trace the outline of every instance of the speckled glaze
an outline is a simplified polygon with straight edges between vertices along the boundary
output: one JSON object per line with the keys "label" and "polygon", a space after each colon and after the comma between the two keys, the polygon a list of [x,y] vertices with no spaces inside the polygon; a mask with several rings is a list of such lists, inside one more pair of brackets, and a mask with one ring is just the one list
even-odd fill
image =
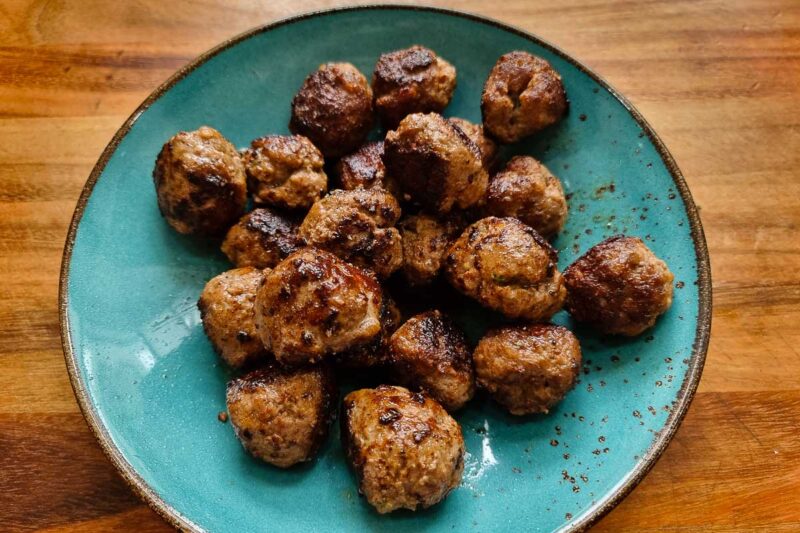
{"label": "speckled glaze", "polygon": [[[591,525],[623,498],[648,471],[667,444],[688,408],[702,369],[710,326],[710,277],[704,237],[689,191],[669,154],[639,114],[599,78],[555,48],[513,28],[470,15],[425,8],[374,6],[312,14],[274,23],[231,40],[187,66],[149,97],[114,137],[95,168],[79,201],[65,248],[60,295],[63,344],[73,386],[90,427],[131,488],[174,526],[189,530],[228,531],[275,529],[283,531],[511,531],[581,530]],[[195,303],[206,280],[230,267],[215,245],[199,243],[172,231],[158,213],[151,175],[154,158],[163,143],[176,132],[211,124],[239,147],[266,133],[287,133],[291,98],[307,74],[324,61],[350,61],[369,74],[380,53],[418,43],[432,48],[458,68],[458,87],[446,114],[478,121],[481,86],[498,55],[519,48],[547,58],[562,75],[571,102],[569,115],[560,124],[506,152],[534,154],[563,180],[571,208],[566,228],[556,241],[562,268],[601,239],[619,232],[640,236],[676,273],[675,303],[654,329],[635,339],[601,337],[574,325],[562,312],[554,320],[573,328],[583,344],[584,366],[577,388],[548,416],[512,418],[481,395],[456,417],[463,427],[468,453],[463,483],[442,504],[423,512],[379,516],[359,497],[334,430],[317,461],[285,472],[262,464],[244,454],[229,425],[216,419],[225,406],[225,382],[232,376],[218,360],[203,333]],[[488,314],[474,306],[460,306],[458,317],[474,341],[488,324]]]}

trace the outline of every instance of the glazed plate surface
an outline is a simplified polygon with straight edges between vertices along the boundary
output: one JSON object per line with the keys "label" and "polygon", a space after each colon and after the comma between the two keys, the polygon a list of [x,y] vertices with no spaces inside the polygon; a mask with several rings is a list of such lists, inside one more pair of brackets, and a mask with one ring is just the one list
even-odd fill
{"label": "glazed plate surface", "polygon": [[[73,385],[86,418],[106,452],[133,489],[174,525],[189,529],[215,531],[343,531],[366,530],[421,531],[578,530],[596,521],[630,491],[663,451],[688,407],[702,369],[710,324],[710,284],[705,243],[691,196],[669,154],[637,112],[600,79],[565,54],[531,36],[489,20],[433,9],[381,6],[310,14],[269,25],[233,39],[189,65],[154,93],[120,130],[100,159],[81,197],[67,243],[62,271],[61,314],[65,353]],[[259,463],[244,454],[229,425],[218,422],[230,373],[217,359],[203,332],[195,302],[206,280],[230,267],[216,247],[174,233],[159,216],[151,175],[154,159],[163,143],[176,132],[211,124],[240,148],[264,133],[286,133],[291,100],[305,76],[325,61],[348,61],[369,74],[380,53],[415,44],[429,46],[456,66],[459,86],[445,114],[480,121],[480,91],[493,62],[503,53],[521,48],[548,59],[562,75],[572,107],[563,122],[508,152],[530,154],[542,160],[563,181],[571,206],[566,229],[556,241],[562,269],[596,242],[619,232],[641,237],[676,273],[675,303],[654,329],[635,339],[606,338],[575,326],[562,311],[554,321],[575,328],[584,349],[584,368],[576,389],[548,416],[512,418],[481,396],[457,415],[469,450],[462,485],[443,503],[427,511],[379,516],[360,498],[340,447],[337,426],[315,462],[285,472]],[[473,306],[460,307],[459,317],[474,340],[486,326],[486,314]]]}

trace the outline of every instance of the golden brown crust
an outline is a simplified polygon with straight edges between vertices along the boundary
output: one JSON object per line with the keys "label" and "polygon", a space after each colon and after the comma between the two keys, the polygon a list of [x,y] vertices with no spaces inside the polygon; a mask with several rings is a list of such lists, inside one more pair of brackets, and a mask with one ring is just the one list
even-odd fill
{"label": "golden brown crust", "polygon": [[373,112],[372,91],[366,78],[356,67],[349,63],[327,63],[308,76],[292,102],[292,114],[289,126],[291,132],[307,136],[322,152],[326,157],[336,157],[352,152],[364,141],[373,123]]}
{"label": "golden brown crust", "polygon": [[179,233],[215,236],[224,233],[244,212],[247,193],[245,175],[241,159],[235,147],[213,128],[204,126],[195,131],[178,133],[163,146],[156,160],[153,176],[160,211],[170,225]]}
{"label": "golden brown crust", "polygon": [[328,356],[372,341],[381,332],[380,314],[382,306],[382,297],[380,285],[371,275],[327,252],[313,248],[304,248],[290,255],[266,275],[257,294],[255,311],[257,330],[265,346],[272,351],[278,361],[289,364],[300,364],[318,361]]}
{"label": "golden brown crust", "polygon": [[444,269],[447,279],[455,288],[486,306],[512,318],[523,318],[533,321],[547,320],[561,308],[566,293],[561,275],[557,268],[557,252],[534,230],[513,218],[486,217],[469,226],[448,250]]}
{"label": "golden brown crust", "polygon": [[555,123],[563,116],[567,109],[566,93],[560,76],[546,60],[523,51],[515,51],[503,55],[498,59],[485,83],[481,101],[483,124],[488,132],[503,143],[512,143],[537,132]]}
{"label": "golden brown crust", "polygon": [[478,385],[489,392],[496,401],[507,408],[511,414],[518,415],[537,413],[546,413],[561,400],[574,385],[581,366],[581,349],[578,341],[572,333],[564,327],[548,324],[512,326],[491,330],[480,340],[474,353],[474,362]]}
{"label": "golden brown crust", "polygon": [[264,360],[270,357],[266,351],[256,331],[254,312],[255,297],[259,286],[263,278],[263,271],[248,267],[230,270],[211,279],[206,285],[198,301],[198,305],[205,332],[218,355],[231,367],[238,368],[256,361]]}
{"label": "golden brown crust", "polygon": [[373,76],[372,86],[375,97],[375,107],[385,128],[394,128],[406,116],[413,113],[441,112],[449,103],[456,86],[456,70],[452,65],[427,48],[416,45],[409,48],[382,54],[376,64]]}
{"label": "golden brown crust", "polygon": [[323,169],[324,161],[321,153],[308,138],[300,135],[288,136],[270,135],[253,140],[250,148],[244,151],[243,156],[249,189],[256,203],[286,209],[308,209],[327,189],[327,177]]}
{"label": "golden brown crust", "polygon": [[404,508],[412,510],[429,507],[439,502],[460,483],[464,465],[464,442],[459,425],[438,403],[421,393],[413,393],[402,387],[382,385],[374,389],[361,389],[348,394],[344,401],[341,420],[341,435],[348,462],[357,475],[360,491],[371,505],[381,514]]}
{"label": "golden brown crust", "polygon": [[383,141],[366,143],[354,152],[341,158],[336,166],[336,173],[338,177],[340,187],[345,190],[380,188],[387,190],[396,198],[400,198],[401,192],[397,183],[386,176],[383,160],[384,146]]}
{"label": "golden brown crust", "polygon": [[402,266],[402,246],[400,234],[394,226],[401,213],[399,205],[394,197],[383,189],[357,189],[352,191],[334,190],[313,205],[298,230],[299,236],[309,245],[332,252],[346,261],[375,272],[378,277],[385,278]]}
{"label": "golden brown crust", "polygon": [[259,459],[282,468],[287,468],[298,463],[311,460],[327,437],[334,414],[338,394],[332,372],[325,365],[288,369],[275,364],[271,364],[266,367],[229,382],[227,390],[227,406],[231,422],[237,436],[246,450]]}
{"label": "golden brown crust", "polygon": [[465,119],[456,117],[452,117],[447,119],[471,139],[479,149],[482,163],[487,172],[492,172],[497,166],[499,162],[499,148],[496,142],[490,138],[485,133],[482,124],[475,124]]}
{"label": "golden brown crust", "polygon": [[398,182],[405,193],[413,200],[432,212],[446,214],[456,207],[465,209],[481,201],[488,185],[488,175],[482,164],[479,149],[464,132],[438,114],[413,114],[404,118],[396,130],[388,132],[384,144],[384,159],[387,175]]}
{"label": "golden brown crust", "polygon": [[608,239],[593,247],[566,269],[564,276],[568,294],[565,307],[576,320],[588,323],[604,333],[634,336],[653,326],[660,315],[667,311],[672,302],[674,276],[663,261],[656,257],[640,238],[617,236]]}
{"label": "golden brown crust", "polygon": [[258,268],[272,268],[284,258],[301,247],[301,241],[297,234],[297,225],[293,219],[277,211],[266,208],[257,208],[241,218],[239,222],[230,228],[222,244],[221,249],[228,259],[238,267],[252,266]]}
{"label": "golden brown crust", "polygon": [[398,228],[402,237],[403,253],[403,274],[408,283],[415,286],[430,284],[438,275],[448,248],[461,232],[466,224],[461,218],[452,216],[443,221],[423,213],[403,218],[398,224]]}
{"label": "golden brown crust", "polygon": [[394,374],[401,384],[426,392],[451,412],[459,409],[471,399],[474,394],[475,386],[472,356],[463,333],[450,319],[437,310],[433,310],[414,316],[404,323],[391,337],[389,343]]}
{"label": "golden brown crust", "polygon": [[511,159],[503,170],[491,178],[487,192],[485,210],[488,214],[500,217],[513,217],[530,226],[546,238],[552,238],[562,229],[567,217],[567,204],[561,183],[542,163],[529,156],[516,156]]}

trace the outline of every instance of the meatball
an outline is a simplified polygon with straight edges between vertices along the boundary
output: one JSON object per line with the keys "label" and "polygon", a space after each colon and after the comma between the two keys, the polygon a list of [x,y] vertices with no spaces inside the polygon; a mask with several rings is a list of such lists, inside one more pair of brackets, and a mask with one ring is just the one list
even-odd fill
{"label": "meatball", "polygon": [[347,369],[370,370],[380,369],[386,367],[390,361],[388,346],[389,339],[399,326],[402,320],[402,314],[394,301],[385,292],[380,316],[381,328],[379,335],[371,342],[338,354],[334,361],[338,367]]}
{"label": "meatball", "polygon": [[392,195],[381,189],[358,189],[353,191],[335,190],[314,204],[299,227],[299,235],[307,244],[332,252],[341,258],[358,266],[372,270],[381,278],[385,278],[402,266],[402,247],[400,234],[394,226],[401,213],[399,205]]}
{"label": "meatball", "polygon": [[404,192],[412,199],[432,212],[446,214],[456,207],[465,209],[478,203],[484,196],[488,183],[488,175],[482,164],[479,149],[464,132],[438,114],[412,114],[403,119],[397,129],[387,133],[384,145],[384,162],[387,174],[399,183]]}
{"label": "meatball", "polygon": [[587,323],[604,333],[635,336],[654,325],[658,316],[666,312],[672,302],[674,276],[663,261],[658,258],[638,237],[615,236],[599,243],[574,262],[564,273],[567,290],[566,309],[576,320]]}
{"label": "meatball", "polygon": [[397,329],[389,341],[392,360],[392,365],[399,382],[413,389],[420,389],[442,404],[449,411],[458,410],[472,398],[475,388],[472,358],[463,333],[452,321],[436,309],[414,316]]}
{"label": "meatball", "polygon": [[371,342],[381,331],[380,315],[382,306],[382,293],[378,283],[371,275],[325,251],[312,248],[304,248],[290,255],[266,275],[257,293],[255,312],[257,330],[265,347],[271,350],[280,363],[298,364],[319,361],[328,355]]}
{"label": "meatball", "polygon": [[557,252],[536,231],[513,218],[487,217],[469,226],[448,250],[444,268],[447,279],[455,288],[489,308],[498,311],[511,318],[522,318],[534,321],[546,320],[561,308],[566,293],[561,275],[557,268]]}
{"label": "meatball", "polygon": [[195,131],[178,133],[163,146],[156,160],[153,176],[160,211],[170,225],[179,233],[212,236],[222,235],[244,212],[247,198],[246,181],[242,161],[235,147],[213,128],[204,126]]}
{"label": "meatball", "polygon": [[384,151],[384,145],[381,141],[367,143],[351,154],[341,158],[337,164],[336,170],[341,188],[345,190],[380,188],[385,189],[399,199],[401,193],[398,184],[386,176],[384,163],[382,159]]}
{"label": "meatball", "polygon": [[484,168],[489,172],[493,171],[496,167],[499,161],[498,146],[494,140],[485,135],[483,125],[475,124],[464,119],[454,117],[448,119],[451,123],[462,131],[477,146],[478,146]]}
{"label": "meatball", "polygon": [[332,373],[326,366],[312,366],[288,369],[273,363],[265,368],[254,371],[229,383],[227,389],[227,407],[234,430],[245,449],[255,457],[278,467],[286,468],[298,463],[311,460],[327,437],[334,414],[338,394]]}
{"label": "meatball", "polygon": [[511,159],[503,170],[491,178],[487,194],[485,210],[489,215],[514,217],[533,228],[546,238],[554,237],[563,227],[567,216],[567,205],[561,182],[541,163],[530,156],[516,156]]}
{"label": "meatball", "polygon": [[231,367],[238,368],[254,361],[268,357],[256,330],[254,314],[254,306],[257,290],[263,278],[262,270],[246,267],[227,271],[211,279],[205,286],[198,301],[198,305],[205,332],[216,352]]}
{"label": "meatball", "polygon": [[372,86],[375,97],[376,110],[385,128],[394,128],[405,116],[414,113],[440,112],[447,106],[451,99],[456,86],[456,70],[451,64],[439,57],[430,49],[416,45],[409,48],[382,54],[375,67]]}
{"label": "meatball", "polygon": [[289,127],[292,132],[307,136],[322,152],[326,157],[336,157],[352,152],[364,141],[373,123],[373,114],[372,91],[366,78],[356,67],[349,63],[326,63],[306,78],[301,88],[292,101],[292,113]]}
{"label": "meatball", "polygon": [[299,135],[291,136],[270,135],[252,141],[251,148],[244,152],[243,157],[249,188],[257,204],[289,209],[308,209],[327,189],[327,177],[323,169],[324,160],[321,153],[308,138]]}
{"label": "meatball", "polygon": [[504,143],[512,143],[537,132],[555,123],[565,114],[568,104],[564,87],[560,76],[546,60],[523,51],[515,51],[501,56],[491,71],[485,83],[481,101],[481,107],[484,127],[493,136]]}
{"label": "meatball", "polygon": [[258,208],[247,214],[235,225],[231,227],[226,236],[221,248],[224,254],[238,267],[251,266],[259,268],[271,268],[291,253],[301,247],[301,242],[297,234],[297,224],[290,218],[274,210],[266,208]]}
{"label": "meatball", "polygon": [[575,336],[564,327],[548,324],[535,324],[505,327],[489,331],[479,342],[473,355],[478,386],[489,392],[495,401],[506,407],[511,414],[522,415],[536,413],[546,413],[565,396],[574,385],[581,365],[581,348]]}
{"label": "meatball", "polygon": [[420,286],[429,284],[437,277],[448,248],[458,236],[466,224],[459,217],[450,217],[443,222],[427,214],[421,213],[402,219],[398,225],[402,238],[403,252],[403,264],[402,271],[405,278],[410,285]]}
{"label": "meatball", "polygon": [[350,465],[358,477],[359,491],[380,514],[404,508],[411,510],[430,507],[440,501],[460,483],[463,470],[465,449],[461,429],[456,421],[435,401],[420,393],[413,393],[402,387],[382,385],[374,389],[356,390],[345,397],[341,420],[341,438]]}

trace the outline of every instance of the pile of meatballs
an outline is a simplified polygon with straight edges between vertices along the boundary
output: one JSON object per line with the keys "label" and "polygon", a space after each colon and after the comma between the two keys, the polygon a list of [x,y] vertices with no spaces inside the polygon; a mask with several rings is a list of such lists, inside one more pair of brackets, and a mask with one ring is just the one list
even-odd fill
{"label": "pile of meatballs", "polygon": [[[569,211],[560,180],[532,156],[516,156],[503,164],[498,145],[514,143],[559,121],[569,106],[561,77],[546,60],[519,50],[501,56],[487,77],[481,100],[482,124],[441,116],[456,87],[456,68],[427,47],[415,46],[381,55],[370,82],[350,63],[327,63],[308,76],[293,100],[289,135],[266,135],[241,152],[212,127],[179,133],[163,145],[153,174],[160,211],[175,231],[222,240],[221,249],[236,267],[209,280],[198,302],[206,335],[222,359],[240,373],[227,386],[227,412],[237,437],[252,456],[283,469],[314,458],[338,410],[343,448],[365,498],[379,513],[428,507],[440,501],[461,482],[465,450],[461,429],[452,416],[481,389],[514,416],[548,412],[574,386],[581,364],[581,346],[571,331],[547,322],[560,308],[604,333],[633,336],[652,326],[671,304],[673,274],[638,237],[616,236],[595,246],[562,273],[557,268],[557,251],[547,242],[561,230]],[[437,308],[405,318],[384,286],[391,276],[410,290],[423,290],[441,276],[456,290],[508,319],[504,326],[490,330],[472,347],[456,324]],[[375,385],[348,393],[340,404],[336,382],[343,374]],[[383,141],[365,142],[377,119],[386,133]],[[255,208],[246,213],[249,195]]]}

